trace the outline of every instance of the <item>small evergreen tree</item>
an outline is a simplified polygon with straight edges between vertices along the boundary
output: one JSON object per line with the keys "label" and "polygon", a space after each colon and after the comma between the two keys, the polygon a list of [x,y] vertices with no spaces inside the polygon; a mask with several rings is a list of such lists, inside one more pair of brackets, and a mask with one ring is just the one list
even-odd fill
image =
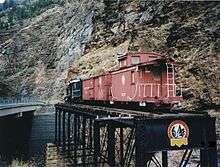
{"label": "small evergreen tree", "polygon": [[[5,22],[1,20],[0,21],[0,28],[3,29],[10,27],[18,23],[18,24],[22,25],[24,19],[31,18],[36,16],[43,12],[43,11],[51,6],[51,5],[56,4],[62,5],[64,4],[64,0],[37,0],[31,3],[31,0],[29,3],[27,2],[24,4],[16,5],[15,1],[13,0],[6,0],[3,4],[2,6],[3,10],[7,9],[11,8],[10,9],[7,15],[7,21]],[[1,15],[0,17],[1,19]]]}

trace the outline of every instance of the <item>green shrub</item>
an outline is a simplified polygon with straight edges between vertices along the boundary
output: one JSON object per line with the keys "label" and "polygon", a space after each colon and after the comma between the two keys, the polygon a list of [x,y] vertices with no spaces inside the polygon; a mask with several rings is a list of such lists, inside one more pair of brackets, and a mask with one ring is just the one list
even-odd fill
{"label": "green shrub", "polygon": [[34,167],[37,166],[32,163],[27,163],[17,160],[13,160],[11,164],[10,163],[9,167]]}
{"label": "green shrub", "polygon": [[0,17],[0,29],[6,29],[10,28],[16,24],[21,24],[22,26],[23,22],[21,22],[25,19],[31,18],[36,16],[40,14],[53,5],[58,4],[58,5],[62,5],[64,4],[64,0],[37,0],[32,3],[21,5],[10,5],[10,8],[8,12],[7,10],[7,20],[2,20]]}

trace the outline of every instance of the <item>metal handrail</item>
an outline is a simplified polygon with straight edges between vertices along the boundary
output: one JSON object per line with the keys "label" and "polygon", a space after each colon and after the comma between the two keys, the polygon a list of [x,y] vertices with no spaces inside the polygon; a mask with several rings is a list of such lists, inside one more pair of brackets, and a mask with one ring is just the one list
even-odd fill
{"label": "metal handrail", "polygon": [[[142,86],[144,89],[143,94],[144,92],[144,97],[146,97],[146,88],[149,87],[150,87],[150,97],[154,96],[153,95],[153,87],[156,87],[158,91],[158,97],[160,96],[160,92],[161,86],[160,88],[161,84],[149,83],[140,83],[139,86],[139,93]],[[164,83],[166,84],[162,84],[162,88],[166,88],[170,86],[173,86],[174,87],[173,92],[174,90],[173,95],[175,95],[170,97],[174,97],[178,96],[182,97],[182,86],[178,87],[175,83],[170,84]],[[177,91],[179,87],[181,89],[179,89],[180,91],[180,95],[177,95]],[[167,93],[169,93],[168,91]]]}
{"label": "metal handrail", "polygon": [[29,103],[42,102],[42,100],[38,97],[25,97],[21,96],[19,97],[0,97],[0,105],[8,104],[12,104],[25,103]]}

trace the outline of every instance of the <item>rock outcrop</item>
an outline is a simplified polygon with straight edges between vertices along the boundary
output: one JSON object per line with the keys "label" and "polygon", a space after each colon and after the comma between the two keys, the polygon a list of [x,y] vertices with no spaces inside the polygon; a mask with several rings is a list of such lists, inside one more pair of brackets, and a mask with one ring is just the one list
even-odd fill
{"label": "rock outcrop", "polygon": [[4,81],[10,84],[18,92],[24,95],[29,94],[38,95],[47,98],[55,95],[58,90],[64,86],[64,80],[65,80],[67,71],[70,65],[75,59],[83,54],[85,45],[89,40],[92,32],[92,26],[93,8],[92,4],[79,1],[80,2],[75,1],[74,4],[68,3],[64,6],[56,6],[48,10],[30,21],[30,23],[23,27],[11,38],[2,44],[0,60],[2,68],[0,70],[1,74],[4,75]]}
{"label": "rock outcrop", "polygon": [[178,75],[177,83],[182,85],[184,89],[184,96],[186,99],[184,106],[190,109],[203,108],[217,108],[220,104],[219,66],[220,62],[219,55],[219,47],[220,41],[219,34],[220,24],[219,20],[220,10],[220,2],[191,2],[169,1],[151,1],[129,0],[122,1],[118,0],[108,1],[109,0],[83,1],[70,0],[65,2],[65,6],[54,6],[32,20],[12,37],[1,44],[0,67],[0,72],[5,82],[9,83],[10,87],[16,87],[16,91],[23,94],[36,94],[50,99],[62,97],[65,84],[68,78],[81,77],[85,78],[89,76],[98,74],[117,65],[117,52],[123,52],[139,50],[161,52],[173,58],[180,64],[177,69]]}

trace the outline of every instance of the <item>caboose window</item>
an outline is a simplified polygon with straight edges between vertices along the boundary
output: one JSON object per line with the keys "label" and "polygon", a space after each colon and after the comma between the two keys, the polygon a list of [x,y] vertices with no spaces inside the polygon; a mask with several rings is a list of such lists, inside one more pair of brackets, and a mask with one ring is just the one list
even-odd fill
{"label": "caboose window", "polygon": [[149,67],[146,66],[145,69],[145,73],[149,73],[150,71]]}
{"label": "caboose window", "polygon": [[126,66],[126,59],[122,60],[121,60],[119,64],[121,68],[122,67]]}
{"label": "caboose window", "polygon": [[134,71],[131,71],[131,83],[134,84],[135,82],[135,75]]}
{"label": "caboose window", "polygon": [[75,90],[76,88],[76,83],[73,84],[74,88]]}
{"label": "caboose window", "polygon": [[153,69],[153,76],[155,81],[159,81],[161,78],[162,73],[160,68],[158,67],[157,67]]}
{"label": "caboose window", "polygon": [[135,56],[137,57],[132,57],[132,61],[131,59],[133,66],[135,64],[139,64],[140,62],[140,57],[139,57]]}
{"label": "caboose window", "polygon": [[123,60],[123,65],[126,66],[126,60]]}

